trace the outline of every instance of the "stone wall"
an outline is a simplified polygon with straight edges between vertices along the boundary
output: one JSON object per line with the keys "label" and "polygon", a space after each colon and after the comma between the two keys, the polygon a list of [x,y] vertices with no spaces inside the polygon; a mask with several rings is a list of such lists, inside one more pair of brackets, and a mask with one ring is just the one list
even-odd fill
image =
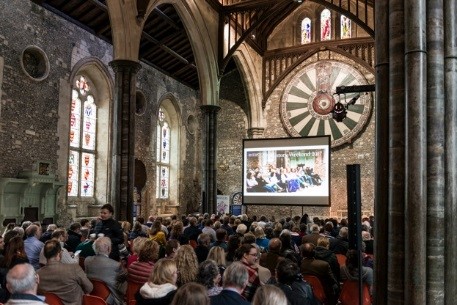
{"label": "stone wall", "polygon": [[[95,58],[103,64],[111,83],[114,83],[113,73],[108,64],[112,59],[112,46],[70,23],[29,1],[15,1],[11,3],[3,1],[0,5],[1,16],[0,21],[0,87],[1,91],[0,110],[0,177],[16,177],[19,172],[30,169],[37,160],[51,160],[51,171],[58,174],[59,180],[66,182],[68,147],[68,118],[62,115],[61,109],[69,110],[70,86],[74,66],[88,58]],[[155,158],[157,113],[159,105],[164,96],[172,96],[175,102],[179,133],[179,144],[173,152],[180,155],[177,178],[173,183],[177,186],[179,208],[183,213],[189,209],[194,211],[200,202],[201,164],[200,98],[197,92],[177,82],[171,78],[143,64],[143,68],[138,73],[137,87],[145,98],[146,103],[144,112],[136,117],[136,157],[145,164],[147,172],[147,181],[142,196],[144,206],[143,210],[145,217],[155,210]],[[19,58],[22,52],[28,45],[34,45],[43,50],[49,61],[49,76],[41,81],[33,80],[22,71]],[[66,225],[74,218],[93,216],[97,213],[100,202],[92,209],[88,206],[69,207],[66,200],[66,189],[62,188],[58,206],[58,222]],[[110,190],[106,189],[101,198],[109,198]],[[110,177],[109,163],[103,176]],[[107,120],[103,124],[108,130],[111,123]],[[192,132],[189,132],[189,120],[191,125]]]}

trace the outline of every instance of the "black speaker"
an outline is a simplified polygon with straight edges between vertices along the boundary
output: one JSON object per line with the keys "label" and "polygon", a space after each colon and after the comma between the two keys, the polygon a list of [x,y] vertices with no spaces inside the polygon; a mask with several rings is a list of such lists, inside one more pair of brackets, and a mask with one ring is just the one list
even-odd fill
{"label": "black speaker", "polygon": [[361,250],[361,241],[362,243],[361,234],[361,197],[360,174],[360,164],[353,164],[351,165],[347,165],[347,181],[348,219],[349,241],[349,249]]}

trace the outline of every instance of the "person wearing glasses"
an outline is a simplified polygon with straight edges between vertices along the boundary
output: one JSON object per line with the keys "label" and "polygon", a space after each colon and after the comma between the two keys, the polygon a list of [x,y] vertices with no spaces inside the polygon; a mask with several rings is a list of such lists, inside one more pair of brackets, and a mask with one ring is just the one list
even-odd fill
{"label": "person wearing glasses", "polygon": [[243,243],[238,250],[238,254],[237,256],[239,261],[245,266],[248,271],[248,281],[247,285],[242,294],[250,303],[257,289],[261,284],[257,265],[258,259],[258,249],[254,245]]}

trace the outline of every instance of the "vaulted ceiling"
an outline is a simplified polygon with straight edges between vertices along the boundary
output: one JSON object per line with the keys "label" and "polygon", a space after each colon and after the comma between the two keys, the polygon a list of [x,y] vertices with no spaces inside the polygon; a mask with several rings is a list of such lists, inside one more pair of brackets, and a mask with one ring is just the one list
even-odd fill
{"label": "vaulted ceiling", "polygon": [[[143,31],[140,44],[139,57],[141,61],[157,69],[184,84],[196,90],[199,90],[199,78],[194,56],[189,38],[180,17],[172,4],[161,4],[155,8],[146,21]],[[260,53],[265,52],[267,38],[276,24],[294,10],[299,4],[290,0],[246,0],[242,1],[226,0],[206,0],[221,16],[232,17],[235,12],[248,11],[257,16],[256,35],[250,35],[245,40]],[[35,3],[88,31],[95,36],[107,42],[112,44],[112,36],[110,22],[106,0],[31,0]],[[230,72],[234,67],[233,62],[226,58],[222,65],[226,72]],[[138,4],[146,2],[138,1]],[[142,8],[138,7],[140,13]]]}

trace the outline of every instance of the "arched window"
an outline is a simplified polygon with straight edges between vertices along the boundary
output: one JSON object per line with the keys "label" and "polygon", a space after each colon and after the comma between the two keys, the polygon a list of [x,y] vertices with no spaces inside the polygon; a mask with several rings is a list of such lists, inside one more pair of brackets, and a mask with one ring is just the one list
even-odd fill
{"label": "arched window", "polygon": [[157,149],[156,153],[157,163],[157,192],[156,197],[162,199],[169,199],[170,179],[170,155],[171,131],[169,121],[169,116],[164,108],[160,107],[159,111],[157,127]]}
{"label": "arched window", "polygon": [[306,18],[303,19],[301,23],[301,44],[311,43],[311,19],[306,17]]}
{"label": "arched window", "polygon": [[341,39],[344,39],[351,38],[351,32],[352,34],[351,27],[351,20],[347,17],[343,15],[341,15],[341,25],[340,23],[341,29]]}
{"label": "arched window", "polygon": [[326,9],[324,9],[321,14],[321,19],[320,17],[321,25],[321,41],[330,40],[331,40],[331,14],[330,10]]}
{"label": "arched window", "polygon": [[68,164],[69,162],[68,173],[68,187],[67,192],[68,196],[81,197],[94,197],[94,192],[96,149],[96,140],[97,108],[95,99],[92,93],[93,90],[91,82],[83,75],[79,75],[75,79],[73,86],[72,93],[70,114],[69,155]]}

